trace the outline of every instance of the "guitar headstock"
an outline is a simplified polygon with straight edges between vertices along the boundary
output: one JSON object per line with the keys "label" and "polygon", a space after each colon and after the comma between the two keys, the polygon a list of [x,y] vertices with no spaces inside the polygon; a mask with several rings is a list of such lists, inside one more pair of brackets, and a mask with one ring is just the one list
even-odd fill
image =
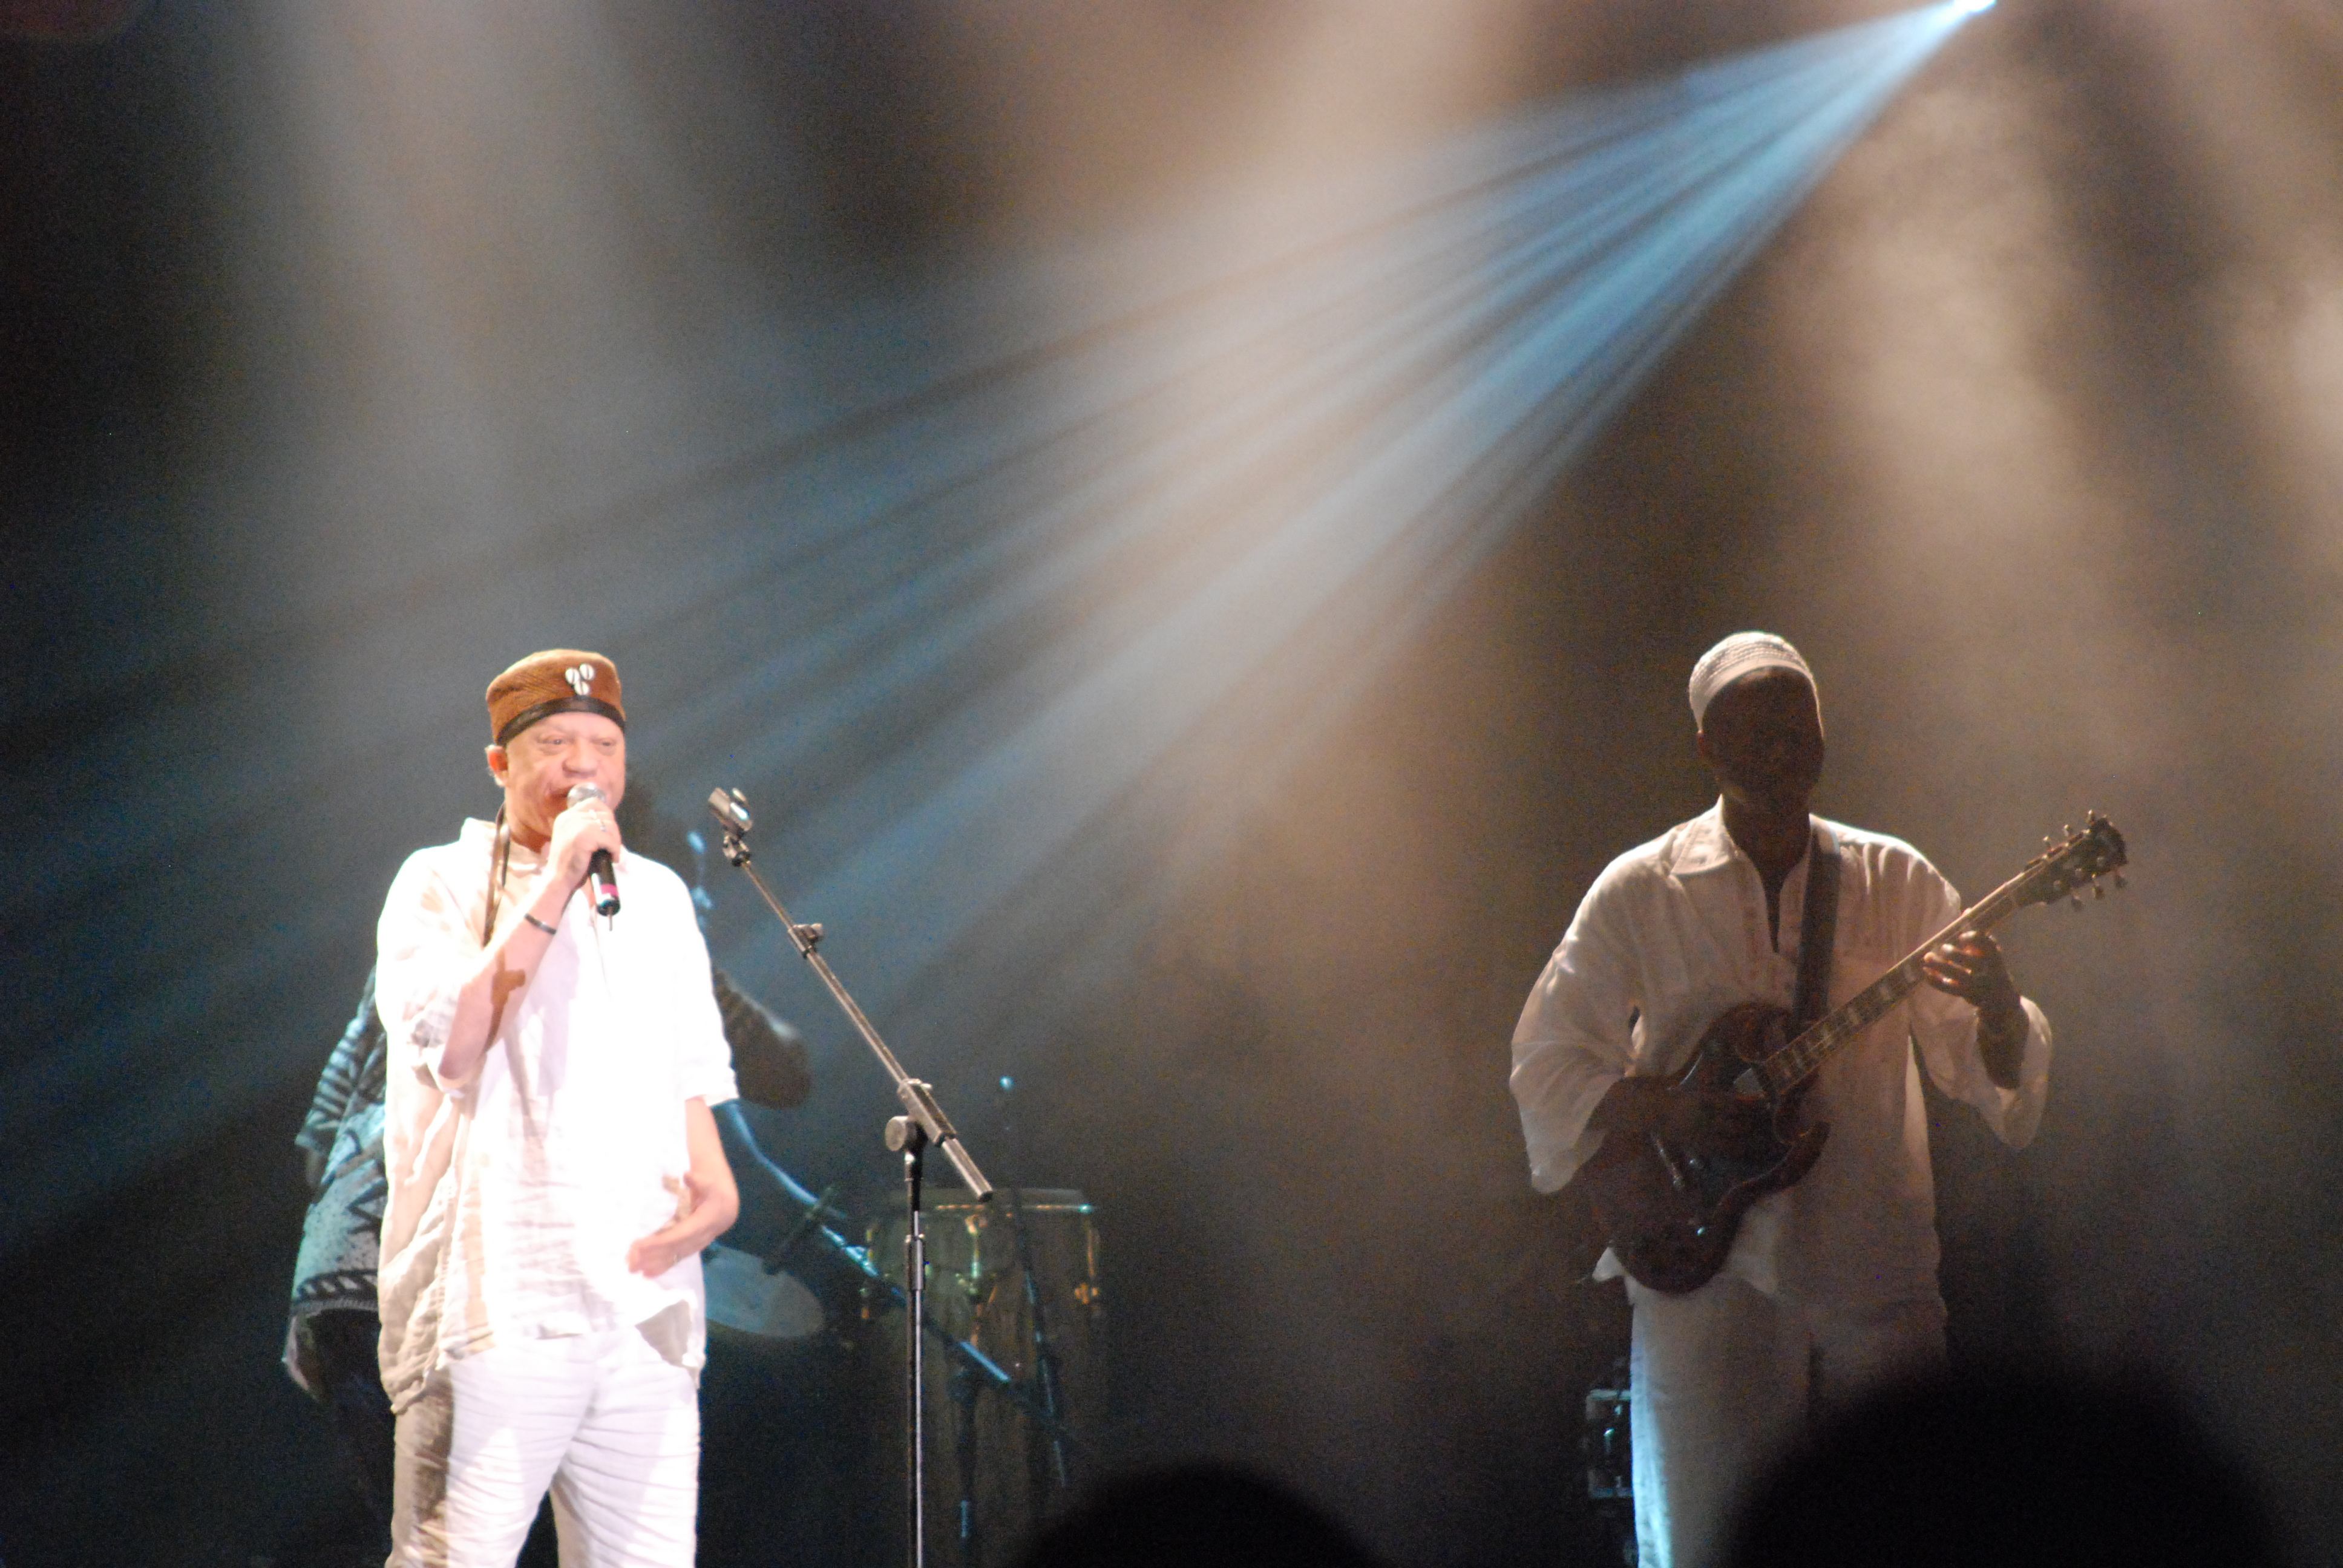
{"label": "guitar headstock", "polygon": [[2027,865],[2016,894],[2018,905],[2052,903],[2062,898],[2071,898],[2080,907],[2080,888],[2093,884],[2095,896],[2104,897],[2105,889],[2097,885],[2100,878],[2111,876],[2118,890],[2125,885],[2119,870],[2128,862],[2125,841],[2109,819],[2091,811],[2082,830],[2068,828],[2064,841],[2049,840],[2051,847]]}

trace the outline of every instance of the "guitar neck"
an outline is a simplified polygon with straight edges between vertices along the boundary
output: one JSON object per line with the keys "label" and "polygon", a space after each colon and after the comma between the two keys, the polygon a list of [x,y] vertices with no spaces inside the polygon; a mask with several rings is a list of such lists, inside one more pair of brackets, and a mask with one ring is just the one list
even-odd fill
{"label": "guitar neck", "polygon": [[1829,1057],[1884,1016],[1925,980],[1922,959],[1930,951],[1966,931],[1986,932],[2003,922],[2023,906],[2017,893],[2027,879],[2023,871],[1956,918],[1845,1004],[1815,1023],[1760,1065],[1758,1070],[1775,1098],[1787,1093],[1818,1070]]}

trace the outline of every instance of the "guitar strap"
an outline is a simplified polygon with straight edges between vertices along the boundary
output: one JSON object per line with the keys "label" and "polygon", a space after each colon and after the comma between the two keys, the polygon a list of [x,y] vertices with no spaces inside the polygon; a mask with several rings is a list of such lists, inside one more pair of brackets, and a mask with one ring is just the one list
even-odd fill
{"label": "guitar strap", "polygon": [[1841,860],[1834,833],[1817,819],[1814,822],[1799,950],[1799,964],[1794,1004],[1794,1033],[1813,1024],[1827,1011],[1841,878]]}

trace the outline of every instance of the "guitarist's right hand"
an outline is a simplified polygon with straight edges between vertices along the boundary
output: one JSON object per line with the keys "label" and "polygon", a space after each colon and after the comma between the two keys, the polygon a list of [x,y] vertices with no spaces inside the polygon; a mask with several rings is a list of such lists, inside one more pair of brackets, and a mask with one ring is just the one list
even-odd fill
{"label": "guitarist's right hand", "polygon": [[1592,1127],[1637,1136],[1654,1132],[1673,1145],[1733,1146],[1769,1133],[1772,1111],[1764,1101],[1704,1086],[1684,1084],[1659,1077],[1632,1076],[1622,1079],[1604,1094],[1589,1122]]}

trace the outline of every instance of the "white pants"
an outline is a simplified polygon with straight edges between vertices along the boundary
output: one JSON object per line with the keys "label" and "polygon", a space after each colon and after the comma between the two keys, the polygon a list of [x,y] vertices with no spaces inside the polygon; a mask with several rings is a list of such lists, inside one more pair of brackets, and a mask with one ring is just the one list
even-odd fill
{"label": "white pants", "polygon": [[1711,1568],[1743,1491],[1783,1448],[1803,1432],[1810,1413],[1842,1404],[1884,1383],[1940,1367],[1945,1360],[1944,1305],[1933,1296],[1855,1311],[1833,1311],[1780,1302],[1730,1276],[1721,1276],[1691,1293],[1671,1296],[1628,1282],[1633,1312],[1630,1403],[1634,1490],[1641,1568]]}
{"label": "white pants", "polygon": [[563,1568],[690,1568],[695,1554],[699,1435],[697,1389],[692,1374],[660,1357],[637,1328],[600,1333],[518,1341],[454,1361],[432,1376],[421,1396],[397,1418],[390,1568],[510,1568],[550,1486]]}

